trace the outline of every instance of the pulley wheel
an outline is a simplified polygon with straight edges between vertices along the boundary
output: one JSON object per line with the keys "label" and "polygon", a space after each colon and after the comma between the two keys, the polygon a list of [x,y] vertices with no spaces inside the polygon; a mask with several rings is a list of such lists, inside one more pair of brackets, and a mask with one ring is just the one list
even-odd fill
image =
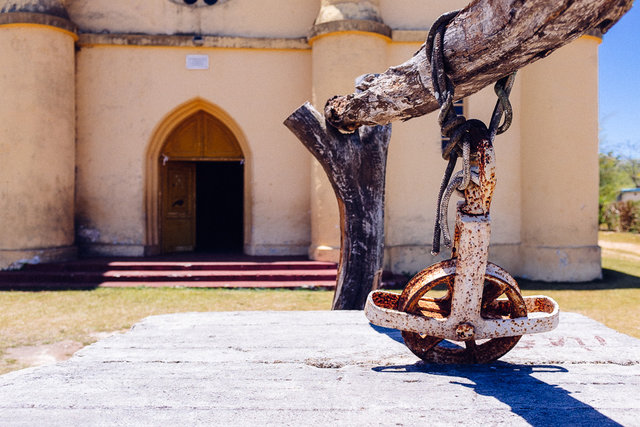
{"label": "pulley wheel", "polygon": [[[461,364],[486,363],[496,360],[505,354],[517,344],[521,336],[495,338],[486,340],[452,341],[403,330],[402,335],[407,346],[414,354],[426,362],[444,364]],[[435,318],[446,318],[450,313],[452,295],[455,291],[454,286],[456,259],[450,259],[433,265],[422,271],[409,281],[398,301],[397,309],[408,313]],[[488,319],[506,319],[526,316],[528,312],[516,281],[506,271],[494,264],[488,263],[482,299],[481,317]],[[444,285],[447,289],[447,294],[440,298],[430,298],[425,294],[439,285]]]}

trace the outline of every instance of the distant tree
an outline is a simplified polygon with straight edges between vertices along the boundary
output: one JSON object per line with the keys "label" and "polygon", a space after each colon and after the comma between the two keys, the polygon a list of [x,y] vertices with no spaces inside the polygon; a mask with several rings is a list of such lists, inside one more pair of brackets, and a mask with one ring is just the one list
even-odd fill
{"label": "distant tree", "polygon": [[600,224],[606,224],[610,229],[615,228],[618,221],[619,212],[613,205],[616,201],[621,189],[625,188],[636,187],[640,177],[640,160],[636,159],[626,159],[620,156],[616,156],[612,153],[599,155],[599,174],[600,178],[599,193],[599,218]]}
{"label": "distant tree", "polygon": [[627,160],[619,156],[614,156],[612,153],[599,155],[599,174],[600,178],[599,193],[599,201],[601,205],[610,203],[615,201],[621,189],[635,186],[632,176],[633,170],[629,165]]}
{"label": "distant tree", "polygon": [[599,137],[599,144],[601,153],[609,153],[605,156],[614,157],[613,153],[617,153],[615,157],[618,160],[620,168],[624,170],[629,176],[633,182],[633,184],[626,187],[640,187],[640,140],[635,141],[633,142],[629,140],[622,142],[609,142],[609,141],[605,133],[601,130]]}
{"label": "distant tree", "polygon": [[623,166],[625,170],[633,182],[636,188],[640,187],[640,158],[629,158],[624,160]]}

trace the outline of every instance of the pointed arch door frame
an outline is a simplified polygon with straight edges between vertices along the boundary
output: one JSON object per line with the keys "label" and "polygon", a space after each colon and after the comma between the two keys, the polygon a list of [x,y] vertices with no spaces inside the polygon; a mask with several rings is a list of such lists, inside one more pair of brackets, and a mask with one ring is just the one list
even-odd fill
{"label": "pointed arch door frame", "polygon": [[164,146],[174,129],[191,116],[200,111],[210,114],[228,128],[239,144],[244,156],[244,212],[243,216],[244,230],[244,246],[247,247],[247,241],[251,238],[250,233],[252,220],[251,213],[251,191],[252,159],[251,152],[244,134],[239,126],[228,113],[221,108],[201,98],[197,98],[179,106],[167,115],[156,128],[153,133],[145,155],[145,211],[146,215],[145,250],[145,255],[153,255],[161,252],[160,219],[161,202],[160,197],[161,186],[160,157]]}

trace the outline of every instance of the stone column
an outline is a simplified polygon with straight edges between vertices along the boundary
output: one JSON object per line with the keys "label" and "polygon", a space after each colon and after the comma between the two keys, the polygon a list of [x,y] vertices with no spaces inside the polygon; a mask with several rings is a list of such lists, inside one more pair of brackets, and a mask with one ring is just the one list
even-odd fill
{"label": "stone column", "polygon": [[[309,36],[309,41],[312,47],[312,102],[317,110],[322,111],[327,100],[334,95],[353,93],[355,79],[362,74],[382,72],[387,68],[387,48],[390,41],[391,29],[381,21],[378,0],[349,1],[343,0],[322,0],[320,11]],[[309,255],[312,259],[338,261],[339,257],[340,239],[339,213],[336,198],[324,171],[315,158],[312,162],[311,185],[311,245],[309,249]]]}
{"label": "stone column", "polygon": [[598,77],[597,50],[600,39],[593,36],[584,36],[544,59],[525,68],[522,72],[522,108],[521,115],[522,131],[521,160],[522,182],[521,276],[533,279],[549,281],[586,281],[601,277],[600,252],[597,242],[598,218]]}
{"label": "stone column", "polygon": [[74,257],[75,114],[75,26],[71,23],[64,7],[59,0],[0,1],[0,50],[2,57],[0,76],[0,185],[0,269],[18,267],[23,264],[66,259]]}

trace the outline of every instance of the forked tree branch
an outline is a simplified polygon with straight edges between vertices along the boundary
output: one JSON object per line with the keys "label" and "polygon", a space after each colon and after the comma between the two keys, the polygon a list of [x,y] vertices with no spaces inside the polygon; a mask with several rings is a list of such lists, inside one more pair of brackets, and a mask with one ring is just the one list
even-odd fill
{"label": "forked tree branch", "polygon": [[326,123],[323,116],[307,102],[288,117],[284,123],[319,161],[328,176],[338,201],[341,229],[341,247],[339,268],[334,299],[332,308],[344,310],[362,309],[371,290],[379,286],[382,276],[382,268],[384,244],[384,195],[387,151],[391,133],[391,126],[362,127],[352,134],[342,134]]}

